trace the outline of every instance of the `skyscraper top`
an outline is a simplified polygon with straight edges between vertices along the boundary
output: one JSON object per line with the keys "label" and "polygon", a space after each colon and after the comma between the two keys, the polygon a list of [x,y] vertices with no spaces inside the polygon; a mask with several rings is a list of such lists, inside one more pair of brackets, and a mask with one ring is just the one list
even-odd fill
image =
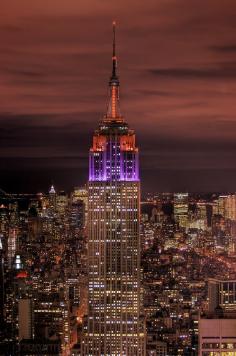
{"label": "skyscraper top", "polygon": [[49,194],[55,194],[56,193],[55,189],[53,185],[52,184],[49,192]]}

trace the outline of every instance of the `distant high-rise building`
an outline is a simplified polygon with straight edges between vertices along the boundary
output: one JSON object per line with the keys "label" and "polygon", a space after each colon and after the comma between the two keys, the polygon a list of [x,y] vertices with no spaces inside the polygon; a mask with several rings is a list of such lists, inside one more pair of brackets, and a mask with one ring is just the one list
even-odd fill
{"label": "distant high-rise building", "polygon": [[187,227],[188,219],[188,193],[175,193],[174,196],[174,216],[175,220],[179,225],[179,227],[185,228]]}
{"label": "distant high-rise building", "polygon": [[40,216],[38,216],[38,213],[34,206],[29,209],[28,216],[28,237],[29,241],[36,241],[39,237],[42,231],[42,220]]}
{"label": "distant high-rise building", "polygon": [[49,292],[45,293],[39,293],[34,303],[33,317],[34,325],[34,337],[37,339],[59,340],[63,345],[65,342],[65,334],[64,336],[65,323],[67,323],[65,312],[67,312],[67,308],[64,302],[64,298],[58,294],[60,293],[52,293]]}
{"label": "distant high-rise building", "polygon": [[114,38],[113,42],[112,73],[109,84],[110,94],[107,113],[94,134],[92,147],[90,151],[88,194],[89,199],[88,214],[88,258],[89,300],[87,322],[84,331],[85,335],[82,345],[82,355],[124,355],[132,356],[145,354],[144,331],[144,326],[140,318],[141,305],[140,300],[140,239],[139,230],[140,208],[140,186],[138,160],[138,150],[135,143],[135,134],[128,126],[120,112],[119,101],[119,81],[116,70],[117,64],[115,49],[115,23],[113,29]]}
{"label": "distant high-rise building", "polygon": [[63,191],[60,191],[56,197],[56,209],[58,214],[60,215],[64,215],[66,211],[66,208],[68,204],[68,198],[67,194]]}
{"label": "distant high-rise building", "polygon": [[85,227],[87,224],[88,204],[88,190],[85,188],[80,188],[76,187],[72,193],[71,196],[71,203],[72,211],[74,211],[73,215],[77,215],[80,227]]}
{"label": "distant high-rise building", "polygon": [[236,280],[223,280],[209,279],[208,282],[208,294],[209,312],[214,312],[215,308],[219,307],[219,306],[225,311],[230,311],[235,310],[236,312]]}
{"label": "distant high-rise building", "polygon": [[236,355],[236,307],[236,280],[225,280],[225,281],[213,279],[208,279],[208,309],[199,319],[199,356],[232,356]]}
{"label": "distant high-rise building", "polygon": [[18,313],[19,333],[19,340],[26,339],[31,339],[33,336],[33,325],[32,321],[33,311],[32,305],[32,301],[33,300],[24,298],[25,299],[20,299],[18,303]]}
{"label": "distant high-rise building", "polygon": [[232,221],[236,221],[236,194],[231,194],[227,196],[225,204],[225,218],[230,220]]}
{"label": "distant high-rise building", "polygon": [[55,212],[56,206],[57,195],[55,189],[53,185],[50,187],[49,194],[49,207],[51,211]]}
{"label": "distant high-rise building", "polygon": [[9,229],[8,240],[8,264],[9,268],[11,268],[13,264],[13,259],[14,259],[17,248],[17,228],[15,227],[11,227],[10,225]]}
{"label": "distant high-rise building", "polygon": [[88,205],[88,190],[86,188],[82,187],[75,187],[72,193],[72,202],[77,202],[79,200],[83,201],[86,207],[86,211],[87,211]]}
{"label": "distant high-rise building", "polygon": [[225,218],[226,216],[226,205],[227,195],[220,195],[218,199],[218,214]]}
{"label": "distant high-rise building", "polygon": [[213,319],[212,315],[210,318],[204,317],[199,320],[199,356],[232,356],[236,355],[236,345],[235,341],[236,335],[236,314],[232,315],[222,315],[219,317],[216,315]]}

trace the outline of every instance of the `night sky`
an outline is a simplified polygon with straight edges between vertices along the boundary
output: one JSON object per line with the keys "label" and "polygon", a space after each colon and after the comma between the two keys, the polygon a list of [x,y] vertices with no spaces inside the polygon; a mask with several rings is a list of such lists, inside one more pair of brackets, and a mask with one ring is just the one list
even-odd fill
{"label": "night sky", "polygon": [[58,189],[68,190],[86,182],[88,169],[88,154],[93,132],[106,110],[111,61],[112,21],[117,21],[117,33],[118,69],[121,85],[121,110],[126,120],[136,132],[141,158],[142,191],[236,191],[236,1],[219,0],[151,0],[143,1],[121,0],[117,1],[105,0],[0,0],[0,188],[12,192],[34,192],[47,189],[52,180]]}

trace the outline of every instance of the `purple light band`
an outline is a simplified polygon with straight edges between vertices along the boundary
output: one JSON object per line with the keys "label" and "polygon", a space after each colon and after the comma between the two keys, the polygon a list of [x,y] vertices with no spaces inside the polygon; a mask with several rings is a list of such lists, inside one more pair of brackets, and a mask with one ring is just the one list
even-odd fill
{"label": "purple light band", "polygon": [[113,157],[111,161],[106,158],[106,151],[100,152],[90,152],[89,173],[89,181],[139,181],[139,167],[138,152],[134,151],[128,160],[128,154],[131,152],[123,152],[119,155],[117,154]]}

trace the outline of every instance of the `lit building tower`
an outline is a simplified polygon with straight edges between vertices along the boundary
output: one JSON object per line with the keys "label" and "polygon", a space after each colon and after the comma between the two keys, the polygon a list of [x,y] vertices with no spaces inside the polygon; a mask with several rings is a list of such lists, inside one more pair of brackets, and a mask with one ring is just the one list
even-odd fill
{"label": "lit building tower", "polygon": [[180,228],[185,228],[186,230],[188,223],[188,193],[174,193],[174,218],[177,223],[178,223]]}
{"label": "lit building tower", "polygon": [[113,44],[112,73],[109,84],[109,100],[106,114],[93,136],[93,145],[90,151],[88,191],[88,248],[89,300],[87,321],[84,330],[84,338],[82,344],[82,355],[145,355],[144,325],[140,317],[141,304],[140,299],[140,245],[139,228],[140,206],[140,192],[138,150],[135,144],[135,134],[128,126],[121,115],[119,105],[119,80],[117,74],[117,62],[115,50],[115,23],[113,23]]}
{"label": "lit building tower", "polygon": [[55,189],[53,185],[51,185],[51,187],[49,191],[49,206],[51,211],[55,212],[56,207],[56,203],[57,197]]}

